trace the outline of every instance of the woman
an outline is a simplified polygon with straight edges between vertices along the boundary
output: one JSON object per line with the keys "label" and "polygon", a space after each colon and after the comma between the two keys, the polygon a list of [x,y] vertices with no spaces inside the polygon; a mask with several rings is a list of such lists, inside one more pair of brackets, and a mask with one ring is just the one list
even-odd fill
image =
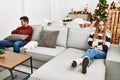
{"label": "woman", "polygon": [[79,59],[73,60],[72,64],[71,65],[72,67],[76,67],[77,65],[82,64],[82,72],[84,75],[87,71],[87,66],[88,66],[93,63],[94,59],[105,59],[106,57],[107,52],[110,45],[110,42],[111,38],[110,34],[106,33],[106,29],[105,22],[104,20],[99,20],[95,23],[97,23],[95,32],[91,33],[89,39],[88,40],[88,44],[90,47],[84,55]]}

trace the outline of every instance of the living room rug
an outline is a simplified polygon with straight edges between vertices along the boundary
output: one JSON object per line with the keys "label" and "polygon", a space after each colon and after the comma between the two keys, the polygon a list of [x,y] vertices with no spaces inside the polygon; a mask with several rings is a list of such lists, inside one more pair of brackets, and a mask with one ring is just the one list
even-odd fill
{"label": "living room rug", "polygon": [[[14,72],[14,80],[27,80],[29,78],[27,74],[25,74],[18,72]],[[3,80],[11,80],[11,76],[8,76],[8,77]]]}
{"label": "living room rug", "polygon": [[[0,67],[0,80],[11,80],[11,77],[9,71],[7,69]],[[14,80],[27,80],[29,78],[28,75],[29,74],[20,73],[22,72],[13,71],[14,76]],[[24,72],[30,73],[30,69],[31,71],[30,67],[19,65],[21,66],[19,66],[16,68],[15,69],[22,71],[26,71]],[[37,69],[33,68],[33,72],[34,71]]]}

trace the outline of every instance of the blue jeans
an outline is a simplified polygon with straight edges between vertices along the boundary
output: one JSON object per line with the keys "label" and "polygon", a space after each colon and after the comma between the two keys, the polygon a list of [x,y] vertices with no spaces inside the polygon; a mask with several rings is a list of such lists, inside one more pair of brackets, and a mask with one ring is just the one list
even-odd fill
{"label": "blue jeans", "polygon": [[0,49],[4,49],[8,47],[13,47],[13,51],[17,53],[20,53],[20,48],[26,44],[26,41],[22,40],[13,41],[9,40],[1,40],[0,43]]}
{"label": "blue jeans", "polygon": [[89,59],[89,65],[93,63],[94,59],[105,59],[106,57],[106,53],[102,51],[95,49],[88,49],[87,52],[81,57],[83,58],[87,56]]}

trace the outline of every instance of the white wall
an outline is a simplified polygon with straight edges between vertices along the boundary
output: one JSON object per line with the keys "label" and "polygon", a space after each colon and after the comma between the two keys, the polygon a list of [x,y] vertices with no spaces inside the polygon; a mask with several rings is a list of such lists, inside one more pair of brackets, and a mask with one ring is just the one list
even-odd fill
{"label": "white wall", "polygon": [[0,0],[0,39],[2,39],[6,36],[10,34],[11,30],[17,28],[15,27],[19,25],[18,19],[19,21],[19,15],[20,17],[22,13],[21,12],[21,3],[20,5],[21,1],[22,0],[11,0],[13,1],[9,0]]}
{"label": "white wall", "polygon": [[[96,8],[97,4],[99,1],[100,0],[27,0],[25,1],[30,2],[25,4],[27,5],[30,3],[32,3],[28,6],[32,6],[27,8],[30,10],[27,12],[31,19],[31,24],[39,24],[43,22],[41,21],[45,18],[47,18],[53,20],[62,20],[68,13],[71,9],[72,8],[74,8],[76,10],[83,10],[85,5],[88,4],[88,11],[92,13],[94,13],[94,9]],[[110,3],[113,1],[120,1],[118,0],[107,0],[109,4]]]}
{"label": "white wall", "polygon": [[27,1],[26,4],[28,8],[26,8],[26,14],[30,19],[30,23],[31,25],[35,25],[42,24],[44,18],[48,18],[51,19],[52,15],[52,11],[51,7],[52,9],[51,4],[51,0],[25,0]]}
{"label": "white wall", "polygon": [[[43,19],[46,18],[53,20],[62,20],[68,13],[71,9],[72,8],[76,9],[77,10],[83,10],[83,9],[86,3],[87,5],[88,3],[88,11],[93,12],[96,7],[97,4],[99,0],[0,0],[0,39],[2,39],[6,36],[10,34],[11,31],[19,26],[20,26],[19,17],[23,16],[24,15],[28,16],[30,19],[30,23],[31,25],[35,25],[42,24]],[[113,0],[109,0],[108,1],[108,3],[111,3]],[[120,0],[114,0],[115,2]]]}
{"label": "white wall", "polygon": [[[69,11],[71,11],[72,8],[76,10],[80,10],[79,11],[84,9],[84,7],[87,3],[88,5],[88,11],[92,13],[94,13],[94,11],[99,1],[100,0],[53,0],[54,6],[53,10],[54,9],[53,11],[54,15],[53,17],[52,15],[53,19],[57,20],[61,20],[66,16]],[[120,1],[120,0],[107,0],[107,1],[109,4],[113,1],[117,2]]]}
{"label": "white wall", "polygon": [[51,19],[52,15],[51,4],[51,0],[11,0],[13,1],[9,0],[0,0],[0,40],[5,38],[6,36],[10,35],[11,31],[14,29],[15,29],[20,26],[20,21],[19,19],[20,17],[25,15],[29,17],[30,19],[30,23],[31,25],[35,25],[42,24],[42,20],[45,18],[47,18]]}

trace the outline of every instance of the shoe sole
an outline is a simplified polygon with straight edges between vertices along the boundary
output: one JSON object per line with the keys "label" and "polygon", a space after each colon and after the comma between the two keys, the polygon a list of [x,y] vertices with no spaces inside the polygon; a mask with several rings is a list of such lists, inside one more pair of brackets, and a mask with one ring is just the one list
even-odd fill
{"label": "shoe sole", "polygon": [[71,66],[74,67],[78,66],[77,65],[76,61],[73,61]]}
{"label": "shoe sole", "polygon": [[88,58],[84,58],[83,62],[82,63],[82,72],[84,75],[87,71],[87,67],[89,63],[89,59]]}

